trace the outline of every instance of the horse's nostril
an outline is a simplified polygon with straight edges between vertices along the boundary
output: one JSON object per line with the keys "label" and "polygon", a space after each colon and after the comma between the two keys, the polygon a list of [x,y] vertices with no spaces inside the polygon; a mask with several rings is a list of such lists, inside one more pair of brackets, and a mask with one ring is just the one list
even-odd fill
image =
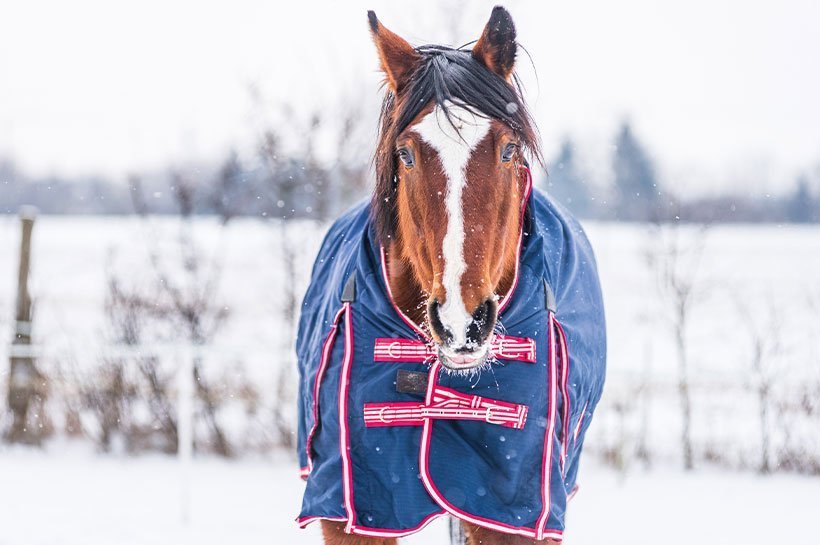
{"label": "horse's nostril", "polygon": [[484,343],[492,332],[495,325],[497,309],[496,301],[489,299],[480,304],[472,314],[472,321],[467,330],[467,342],[468,346],[477,347]]}
{"label": "horse's nostril", "polygon": [[485,301],[475,310],[472,316],[473,320],[478,323],[482,323],[486,322],[490,312],[489,307],[490,301]]}
{"label": "horse's nostril", "polygon": [[472,315],[473,321],[480,324],[484,324],[495,321],[496,305],[495,301],[491,299],[487,299],[480,305],[475,310]]}

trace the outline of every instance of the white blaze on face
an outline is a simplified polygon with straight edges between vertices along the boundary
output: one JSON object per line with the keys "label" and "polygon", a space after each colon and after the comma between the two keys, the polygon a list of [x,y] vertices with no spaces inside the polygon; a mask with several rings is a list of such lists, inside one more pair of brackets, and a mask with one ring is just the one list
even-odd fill
{"label": "white blaze on face", "polygon": [[465,239],[462,192],[466,184],[466,166],[474,149],[490,130],[490,119],[477,116],[463,107],[449,105],[450,121],[438,105],[413,128],[426,143],[437,151],[447,180],[445,203],[448,221],[442,249],[442,256],[444,260],[443,283],[446,300],[440,308],[439,316],[442,322],[453,334],[453,346],[460,347],[466,345],[466,333],[472,319],[462,300],[461,280],[466,267],[464,256],[464,243]]}

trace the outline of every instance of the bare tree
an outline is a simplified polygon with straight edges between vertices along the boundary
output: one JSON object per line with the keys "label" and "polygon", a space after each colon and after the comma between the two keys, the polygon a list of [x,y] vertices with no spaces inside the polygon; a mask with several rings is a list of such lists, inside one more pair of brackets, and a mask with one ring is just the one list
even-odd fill
{"label": "bare tree", "polygon": [[692,307],[702,294],[698,289],[698,272],[705,247],[708,224],[702,225],[689,243],[685,239],[678,223],[668,226],[654,224],[646,257],[647,262],[655,277],[663,303],[668,304],[670,308],[669,317],[674,340],[678,371],[677,387],[682,421],[681,440],[684,468],[688,470],[694,467],[694,459],[691,430],[692,422],[692,406],[690,386],[689,355],[687,336],[691,318]]}
{"label": "bare tree", "polygon": [[640,378],[636,381],[635,392],[635,402],[640,404],[639,413],[639,421],[637,435],[635,441],[635,457],[642,462],[646,468],[650,468],[652,461],[652,454],[649,445],[649,439],[650,419],[652,404],[652,396],[651,385],[652,369],[651,365],[652,359],[652,346],[649,338],[647,338],[644,349],[644,364],[640,374]]}
{"label": "bare tree", "polygon": [[812,371],[807,374],[802,374],[797,381],[789,384],[784,388],[779,388],[772,397],[773,407],[773,421],[777,422],[778,445],[774,452],[775,464],[778,470],[795,471],[816,475],[820,474],[820,360],[820,325],[820,290],[812,289],[806,297],[807,310],[811,319],[805,320],[810,345],[813,347],[806,356],[812,359],[805,368]]}
{"label": "bare tree", "polygon": [[[197,188],[193,180],[181,172],[174,172],[171,176],[173,193],[179,210],[179,230],[177,244],[179,255],[176,265],[182,274],[170,274],[174,264],[161,252],[157,242],[158,237],[151,237],[152,244],[149,249],[150,263],[155,282],[150,293],[142,295],[141,305],[145,308],[152,308],[154,315],[172,324],[175,330],[182,331],[186,341],[197,346],[205,345],[212,339],[227,317],[227,306],[219,300],[217,295],[221,271],[221,256],[224,252],[217,250],[211,259],[205,259],[193,236],[192,216],[196,206]],[[221,455],[227,456],[231,454],[230,446],[217,418],[218,396],[204,375],[201,358],[196,357],[193,368],[197,396],[202,408],[202,414],[210,431],[214,451]],[[135,180],[132,185],[136,211],[144,218],[148,220],[149,208],[142,197],[139,181]],[[231,217],[231,212],[226,210],[222,217],[223,229]],[[220,242],[225,234],[220,230]],[[139,299],[140,294],[131,294]],[[146,230],[150,228],[146,220]],[[223,169],[223,180],[226,175]]]}
{"label": "bare tree", "polygon": [[249,86],[249,92],[256,122],[256,158],[258,162],[256,191],[263,208],[262,217],[288,219],[305,217],[324,220],[334,217],[366,194],[373,134],[376,118],[373,114],[372,125],[366,123],[370,112],[363,99],[367,94],[360,89],[340,93],[335,103],[317,108],[296,111],[290,104],[267,100],[258,86]]}
{"label": "bare tree", "polygon": [[[749,307],[747,300],[737,293],[734,297],[736,307],[748,333],[751,347],[750,364],[754,389],[757,397],[758,411],[758,421],[760,436],[760,463],[757,469],[762,473],[768,473],[772,470],[771,451],[771,435],[770,414],[772,410],[772,391],[774,384],[774,375],[772,371],[773,362],[778,358],[782,350],[781,319],[777,306],[770,296],[767,311],[754,310]],[[762,323],[755,316],[765,315],[767,319]]]}
{"label": "bare tree", "polygon": [[633,423],[638,409],[635,402],[641,395],[643,386],[639,384],[628,384],[625,388],[610,396],[610,404],[616,419],[616,426],[614,442],[608,455],[609,459],[622,476],[626,475],[636,454],[637,439],[634,432]]}
{"label": "bare tree", "polygon": [[[296,112],[287,105],[266,103],[256,87],[250,89],[258,120],[273,108],[271,118],[281,120],[262,127],[257,138],[257,150],[261,183],[259,192],[267,203],[264,215],[276,230],[278,258],[282,266],[283,278],[279,288],[283,346],[280,351],[288,358],[282,358],[277,373],[276,398],[274,402],[274,423],[280,446],[291,447],[294,441],[294,421],[291,410],[295,403],[295,354],[293,346],[296,337],[302,272],[300,268],[304,250],[297,234],[299,229],[290,220],[307,217],[322,220],[329,220],[366,193],[370,146],[365,145],[362,103],[353,95],[342,95],[337,104],[322,111]],[[287,135],[281,134],[278,127],[288,127]],[[338,112],[329,116],[326,112]],[[320,151],[319,143],[325,144]]]}
{"label": "bare tree", "polygon": [[296,365],[294,349],[293,345],[296,338],[299,305],[296,290],[298,284],[296,266],[298,251],[298,243],[291,238],[288,233],[288,222],[279,220],[279,236],[281,252],[281,259],[285,278],[282,284],[282,314],[284,331],[282,353],[289,355],[280,364],[277,376],[277,388],[274,409],[274,418],[279,444],[287,448],[291,448],[295,446],[294,424],[287,409],[295,403],[295,399],[293,390],[294,372]]}
{"label": "bare tree", "polygon": [[[289,222],[280,217],[276,222],[282,271],[284,275],[281,285],[281,313],[284,345],[280,352],[289,356],[281,360],[277,374],[276,395],[274,402],[274,423],[277,435],[277,442],[282,446],[289,448],[294,447],[294,424],[288,416],[288,409],[294,402],[293,384],[295,365],[295,355],[293,345],[295,341],[298,316],[297,272],[296,265],[299,248],[298,242],[294,241],[289,233]],[[264,134],[260,147],[260,154],[266,167],[272,186],[278,186],[280,192],[293,190],[293,178],[283,175],[278,169],[280,165],[277,154],[276,139],[272,132],[268,131]]]}
{"label": "bare tree", "polygon": [[[132,452],[156,447],[165,452],[176,452],[178,433],[175,407],[171,396],[174,376],[162,368],[160,359],[154,355],[136,357],[136,369],[141,380],[137,381],[128,371],[129,360],[125,358],[105,358],[100,374],[102,380],[81,382],[86,406],[96,413],[101,426],[101,436],[98,441],[103,450],[110,449],[112,433],[116,430],[124,435],[127,449]],[[157,296],[156,288],[149,292],[123,286],[121,281],[109,270],[109,283],[106,304],[106,313],[115,344],[132,347],[141,346],[146,340],[146,329],[150,320],[162,317],[163,309],[156,306]],[[133,414],[134,406],[139,398],[144,399],[151,417],[147,425],[139,421]]]}

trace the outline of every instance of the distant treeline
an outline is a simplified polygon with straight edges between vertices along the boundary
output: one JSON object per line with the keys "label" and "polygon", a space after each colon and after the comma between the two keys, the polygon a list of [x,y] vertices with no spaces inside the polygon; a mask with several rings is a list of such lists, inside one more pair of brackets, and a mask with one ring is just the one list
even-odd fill
{"label": "distant treeline", "polygon": [[283,219],[302,218],[328,219],[337,215],[366,194],[366,163],[358,167],[346,165],[335,168],[320,167],[316,162],[290,157],[281,158],[272,151],[268,161],[256,158],[243,162],[232,152],[218,168],[202,167],[170,170],[166,172],[130,177],[124,183],[114,183],[103,179],[29,178],[17,174],[10,163],[0,163],[0,213],[13,214],[23,205],[34,205],[43,214],[103,215],[148,214],[214,215],[226,220],[239,216]]}
{"label": "distant treeline", "polygon": [[612,156],[613,183],[606,185],[592,182],[578,160],[576,150],[571,140],[564,140],[557,156],[547,165],[548,173],[540,182],[542,187],[558,201],[577,215],[584,218],[629,221],[679,221],[705,223],[724,222],[752,222],[807,223],[820,222],[820,191],[816,182],[812,184],[806,176],[799,178],[791,191],[780,195],[728,193],[706,197],[686,198],[665,185],[659,178],[654,163],[628,123],[624,123],[615,138]]}
{"label": "distant treeline", "polygon": [[[180,213],[228,217],[253,216],[268,218],[332,218],[367,194],[369,185],[369,159],[357,149],[357,153],[340,153],[338,158],[329,162],[317,160],[310,145],[297,152],[284,152],[279,145],[281,139],[275,131],[269,130],[260,138],[258,149],[247,158],[232,152],[216,167],[173,169],[166,172],[132,177],[125,183],[116,183],[100,178],[69,179],[56,176],[33,178],[19,172],[11,161],[0,161],[0,213],[15,213],[21,205],[31,204],[48,214],[127,214],[137,212],[160,214]],[[612,156],[613,181],[607,185],[591,179],[579,161],[575,147],[569,139],[563,142],[559,152],[547,165],[548,174],[536,180],[536,184],[553,196],[556,200],[582,218],[621,221],[750,222],[807,223],[820,222],[820,193],[817,182],[805,177],[798,179],[790,192],[778,195],[729,193],[709,197],[685,198],[663,184],[647,151],[636,137],[630,125],[624,123],[616,136]]]}

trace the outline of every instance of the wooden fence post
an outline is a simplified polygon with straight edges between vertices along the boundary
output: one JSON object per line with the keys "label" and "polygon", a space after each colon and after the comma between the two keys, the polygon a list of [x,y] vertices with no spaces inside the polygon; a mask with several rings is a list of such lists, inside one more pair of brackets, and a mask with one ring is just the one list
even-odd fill
{"label": "wooden fence post", "polygon": [[7,396],[7,403],[12,415],[12,423],[6,434],[6,438],[9,442],[38,444],[43,434],[39,421],[45,417],[39,414],[32,416],[30,412],[34,405],[42,405],[42,398],[45,392],[44,378],[37,370],[31,348],[32,320],[32,303],[28,288],[28,284],[31,256],[31,237],[37,210],[32,207],[22,207],[20,213],[22,231],[19,262],[15,327],[10,354],[10,369]]}

